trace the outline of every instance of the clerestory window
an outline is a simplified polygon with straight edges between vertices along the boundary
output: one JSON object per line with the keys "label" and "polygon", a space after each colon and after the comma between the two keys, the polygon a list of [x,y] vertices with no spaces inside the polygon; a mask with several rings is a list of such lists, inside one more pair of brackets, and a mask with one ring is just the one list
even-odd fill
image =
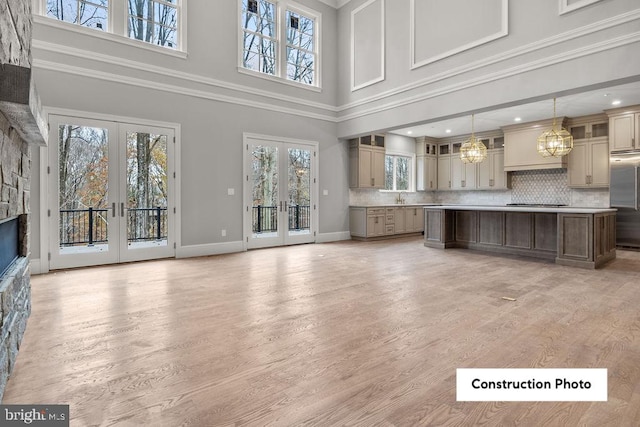
{"label": "clerestory window", "polygon": [[241,0],[241,68],[258,72],[264,75],[271,76],[310,86],[319,86],[318,69],[318,47],[320,20],[320,15],[311,11],[303,9],[289,1],[261,0]]}
{"label": "clerestory window", "polygon": [[107,34],[120,35],[132,40],[136,40],[167,48],[179,50],[186,50],[186,43],[183,39],[184,29],[184,0],[41,0],[42,14],[57,20],[102,31]]}

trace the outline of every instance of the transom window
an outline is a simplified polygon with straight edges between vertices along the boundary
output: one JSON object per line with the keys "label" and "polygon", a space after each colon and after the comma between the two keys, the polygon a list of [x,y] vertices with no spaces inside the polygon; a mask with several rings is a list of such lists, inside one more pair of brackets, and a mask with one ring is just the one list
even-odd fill
{"label": "transom window", "polygon": [[285,0],[281,1],[257,0],[240,0],[242,5],[241,12],[241,30],[242,48],[241,67],[268,75],[312,86],[319,86],[317,74],[318,54],[317,43],[320,17],[308,11],[302,11],[294,4]]}
{"label": "transom window", "polygon": [[385,189],[395,191],[410,191],[412,187],[411,172],[411,165],[412,161],[411,157],[395,155],[385,155]]}
{"label": "transom window", "polygon": [[130,39],[142,41],[151,44],[173,49],[185,49],[185,44],[180,38],[181,26],[183,26],[181,14],[181,0],[40,0],[47,8],[41,12],[51,18],[85,27],[96,29],[109,33],[122,35]]}

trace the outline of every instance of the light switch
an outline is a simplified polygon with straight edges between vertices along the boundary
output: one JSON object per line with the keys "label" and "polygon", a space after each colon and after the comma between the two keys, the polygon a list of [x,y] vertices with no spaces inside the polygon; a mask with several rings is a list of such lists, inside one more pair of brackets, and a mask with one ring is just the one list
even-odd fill
{"label": "light switch", "polygon": [[326,189],[324,189],[323,192],[323,196],[327,196],[329,195],[329,191]]}
{"label": "light switch", "polygon": [[235,192],[234,188],[228,188],[228,194],[229,196],[233,196],[235,193]]}

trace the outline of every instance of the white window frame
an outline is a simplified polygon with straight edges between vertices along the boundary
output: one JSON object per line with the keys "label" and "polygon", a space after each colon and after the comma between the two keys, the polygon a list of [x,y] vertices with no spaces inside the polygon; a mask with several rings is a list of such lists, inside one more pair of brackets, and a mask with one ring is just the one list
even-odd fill
{"label": "white window frame", "polygon": [[177,22],[177,33],[178,45],[173,48],[161,46],[128,37],[128,0],[110,0],[108,11],[108,29],[99,30],[68,22],[62,21],[47,15],[46,0],[32,0],[34,20],[35,24],[41,24],[50,27],[69,31],[118,43],[185,59],[187,55],[187,6],[188,0],[179,0],[177,6],[178,17]]}
{"label": "white window frame", "polygon": [[[415,178],[416,162],[416,157],[415,153],[411,153],[387,150],[385,154],[385,175],[386,173],[386,157],[394,157],[394,162],[393,189],[382,189],[378,191],[382,192],[415,192],[416,176]],[[408,189],[404,190],[399,190],[397,189],[395,169],[397,168],[395,159],[399,157],[409,158],[408,164],[409,168],[408,174],[409,178],[409,184]],[[385,177],[385,183],[386,181],[386,175]]]}
{"label": "white window frame", "polygon": [[[238,62],[237,66],[238,72],[272,81],[310,90],[318,92],[322,90],[321,70],[322,60],[321,55],[322,49],[321,45],[322,15],[320,12],[307,8],[289,0],[268,0],[276,5],[276,75],[271,75],[255,70],[248,69],[243,66],[243,53],[244,49],[243,36],[244,30],[242,26],[242,6],[243,0],[237,0],[238,10],[237,19],[238,33]],[[314,52],[315,56],[314,73],[314,81],[313,85],[287,79],[287,60],[286,51],[287,47],[286,38],[286,14],[287,10],[300,14],[315,21],[314,30]]]}

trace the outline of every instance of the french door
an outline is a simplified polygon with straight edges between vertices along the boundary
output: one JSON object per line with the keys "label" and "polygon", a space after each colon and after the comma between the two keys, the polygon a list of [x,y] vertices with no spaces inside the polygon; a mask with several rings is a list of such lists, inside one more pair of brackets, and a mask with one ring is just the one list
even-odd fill
{"label": "french door", "polygon": [[66,268],[169,257],[175,256],[174,191],[174,172],[173,167],[174,133],[172,129],[50,115],[49,174],[49,191],[50,269]]}
{"label": "french door", "polygon": [[314,242],[317,228],[317,196],[316,162],[317,144],[252,135],[245,135],[245,182],[244,193],[245,207],[244,212],[245,242],[248,249],[275,246],[298,244]]}

